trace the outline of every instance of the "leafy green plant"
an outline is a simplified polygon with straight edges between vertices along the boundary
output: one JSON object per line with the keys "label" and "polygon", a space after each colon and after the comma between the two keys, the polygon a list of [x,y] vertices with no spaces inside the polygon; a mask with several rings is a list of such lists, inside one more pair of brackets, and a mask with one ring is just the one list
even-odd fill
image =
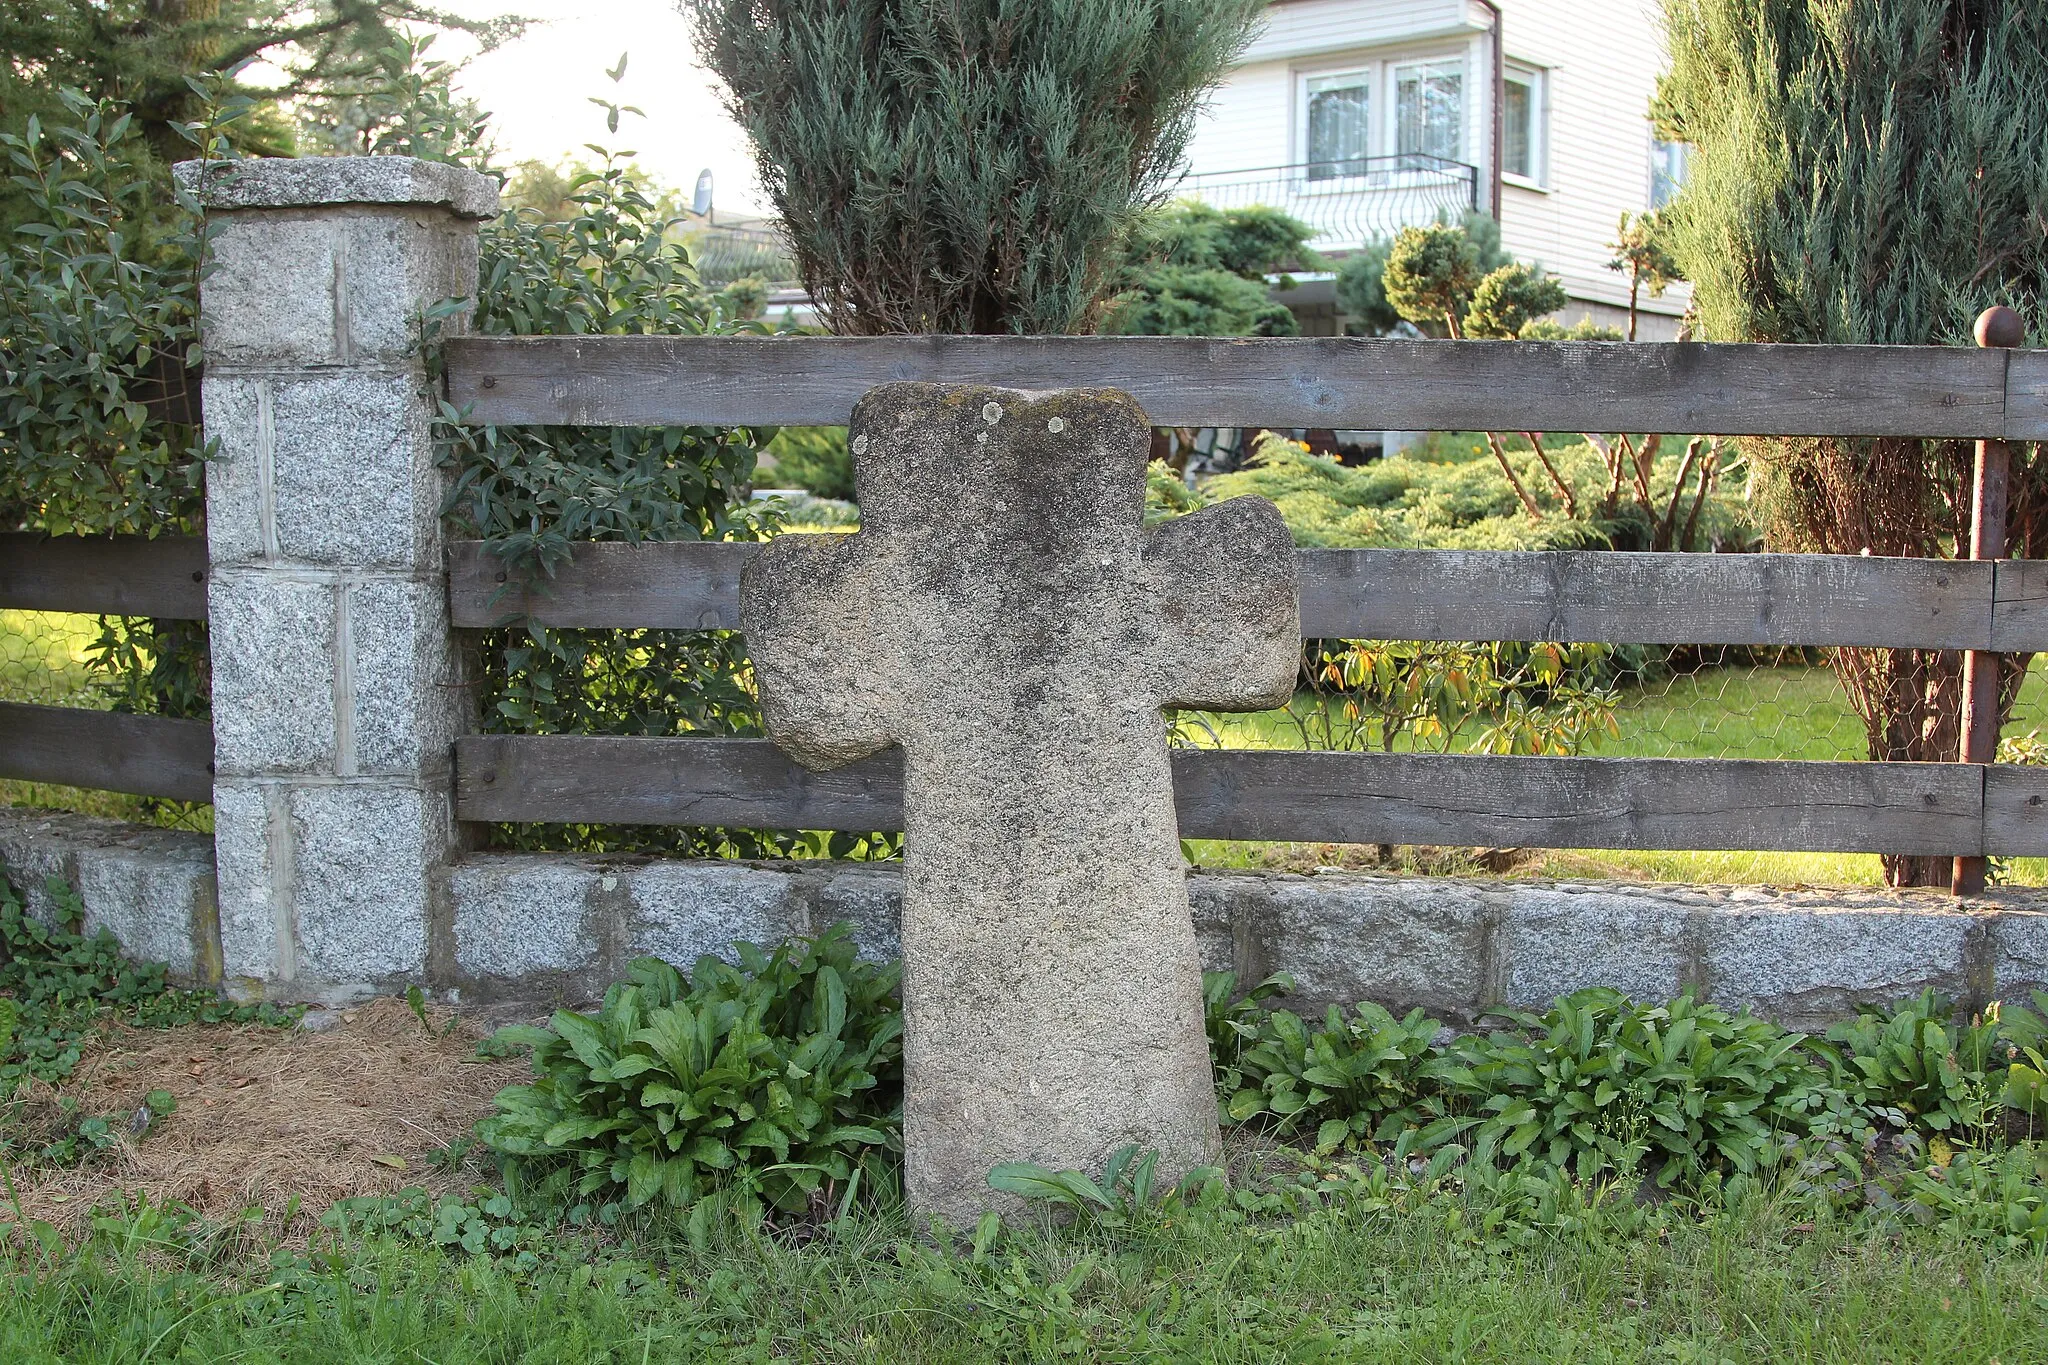
{"label": "leafy green plant", "polygon": [[900,969],[857,961],[848,929],[840,925],[813,941],[789,941],[768,954],[750,944],[736,944],[740,967],[701,957],[687,984],[674,967],[649,957],[634,962],[628,981],[611,987],[595,1014],[558,1011],[548,1029],[514,1025],[492,1036],[496,1046],[531,1046],[536,1080],[501,1091],[478,1136],[516,1171],[557,1192],[623,1197],[625,1204],[688,1207],[719,1186],[733,1192],[745,1207],[798,1215],[820,1198],[845,1205],[888,1173],[901,1144],[901,1018],[894,997]]}
{"label": "leafy green plant", "polygon": [[1828,1069],[1803,1051],[1806,1038],[1744,1013],[1733,1015],[1685,995],[1662,1006],[1641,1005],[1609,989],[1596,987],[1562,998],[1545,1014],[1501,1013],[1515,1028],[1459,1040],[1450,1050],[1461,1068],[1449,1088],[1472,1106],[1473,1117],[1450,1126],[1469,1133],[1475,1163],[1531,1159],[1590,1178],[1606,1170],[1630,1172],[1648,1166],[1660,1185],[1695,1184],[1713,1171],[1751,1172],[1777,1163],[1787,1142],[1803,1137],[1845,1102]]}
{"label": "leafy green plant", "polygon": [[1425,1103],[1449,1074],[1450,1065],[1433,1044],[1443,1025],[1417,1008],[1400,1020],[1378,1005],[1361,1001],[1348,1016],[1332,1004],[1318,1030],[1287,1010],[1274,1011],[1263,1020],[1256,1044],[1241,1051],[1232,1067],[1219,1069],[1218,1084],[1224,1114],[1235,1124],[1258,1123],[1281,1135],[1313,1131],[1316,1150],[1326,1152],[1361,1141],[1391,1142],[1405,1129],[1419,1127],[1433,1117]]}
{"label": "leafy green plant", "polygon": [[[1293,991],[1297,983],[1289,973],[1277,973],[1264,979],[1241,996],[1237,996],[1237,975],[1233,972],[1203,972],[1205,1027],[1212,1065],[1218,1069],[1219,1076],[1233,1073],[1245,1048],[1256,1045],[1271,1010],[1266,1001]],[[1238,1086],[1225,1087],[1219,1079],[1219,1092],[1232,1093]]]}
{"label": "leafy green plant", "polygon": [[1998,1024],[1981,1020],[1953,1023],[1954,1002],[1930,989],[1885,1011],[1867,1008],[1828,1031],[1827,1038],[1843,1049],[1854,1094],[1861,1103],[1893,1113],[1896,1124],[1948,1135],[1979,1134],[1991,1120],[1996,1100],[1987,1075],[1996,1062]]}
{"label": "leafy green plant", "polygon": [[[1127,1144],[1110,1155],[1100,1182],[1080,1170],[1055,1171],[1035,1163],[1019,1162],[999,1164],[988,1175],[990,1188],[1067,1211],[1100,1225],[1127,1226],[1149,1215],[1164,1215],[1205,1197],[1212,1187],[1220,1192],[1223,1172],[1215,1166],[1199,1166],[1187,1172],[1177,1184],[1162,1186],[1156,1181],[1157,1152]],[[977,1234],[977,1246],[994,1232],[996,1214],[985,1214]]]}
{"label": "leafy green plant", "polygon": [[1999,1151],[1959,1151],[1949,1163],[1906,1172],[1900,1179],[1898,1196],[1919,1220],[1992,1241],[2016,1250],[2039,1250],[2048,1243],[2048,1147],[2030,1143]]}

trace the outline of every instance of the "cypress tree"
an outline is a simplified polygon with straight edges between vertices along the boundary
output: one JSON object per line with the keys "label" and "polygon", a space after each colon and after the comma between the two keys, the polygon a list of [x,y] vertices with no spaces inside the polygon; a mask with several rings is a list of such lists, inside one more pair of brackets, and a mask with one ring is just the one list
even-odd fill
{"label": "cypress tree", "polygon": [[[1673,63],[1657,111],[1667,133],[1693,143],[1690,182],[1671,212],[1671,250],[1693,283],[1698,335],[1724,341],[1969,345],[1976,314],[1996,302],[2017,308],[2039,338],[2048,272],[2048,6],[2037,0],[1663,0]],[[1752,440],[1771,548],[1933,557],[1967,553],[1972,455],[1967,441]],[[1960,657],[1950,652],[1837,650],[1834,664],[1864,722],[1872,759],[1949,761],[1958,757]],[[2010,543],[2014,554],[2032,557],[2048,545],[2048,470],[2035,447],[2020,447],[2014,465]],[[1946,884],[1948,859],[1887,857],[1892,884]],[[2009,708],[2029,660],[2007,659],[2003,702]]]}
{"label": "cypress tree", "polygon": [[726,86],[730,109],[752,138],[763,183],[784,223],[800,275],[830,328],[844,334],[926,332],[1047,334],[1092,329],[1137,213],[1158,203],[1178,168],[1203,92],[1227,71],[1264,10],[1264,0],[677,0],[693,24],[699,54]]}

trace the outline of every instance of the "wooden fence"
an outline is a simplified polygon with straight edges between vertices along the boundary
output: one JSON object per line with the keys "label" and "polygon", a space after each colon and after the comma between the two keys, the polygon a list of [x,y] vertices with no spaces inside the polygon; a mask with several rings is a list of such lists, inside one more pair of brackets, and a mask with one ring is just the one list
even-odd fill
{"label": "wooden fence", "polygon": [[[1926,436],[1991,441],[2048,439],[2048,352],[1990,349],[1291,340],[929,338],[469,338],[450,343],[449,392],[473,423],[623,425],[842,423],[867,388],[900,378],[1125,389],[1159,422],[1172,425]],[[1983,763],[1774,762],[1199,750],[1174,755],[1182,832],[1197,837],[1464,845],[2048,855],[2048,770]],[[1303,635],[1322,638],[1915,647],[1999,653],[2048,650],[2048,563],[1824,556],[1369,551],[1301,551]],[[471,735],[456,743],[456,816],[469,820],[715,824],[870,831],[900,824],[900,767],[892,752],[826,775],[805,772],[764,741]],[[453,625],[472,629],[521,618],[563,627],[735,628],[744,544],[585,545],[540,593],[528,595],[475,543],[450,548],[449,589]],[[11,705],[0,712],[0,775],[188,797],[205,786],[196,724]],[[74,545],[0,537],[0,606],[181,617],[203,614],[203,554],[195,541]]]}
{"label": "wooden fence", "polygon": [[[213,739],[208,722],[0,701],[0,777],[200,802],[212,800]],[[207,550],[201,538],[77,538],[0,533],[0,609],[98,614],[180,620],[206,619]]]}

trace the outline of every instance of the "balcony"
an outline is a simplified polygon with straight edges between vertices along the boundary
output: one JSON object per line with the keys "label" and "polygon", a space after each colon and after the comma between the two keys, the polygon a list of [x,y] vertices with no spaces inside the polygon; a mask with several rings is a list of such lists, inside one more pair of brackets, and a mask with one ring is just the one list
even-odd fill
{"label": "balcony", "polygon": [[1479,207],[1480,174],[1477,167],[1422,153],[1186,175],[1175,194],[1222,209],[1266,206],[1284,211],[1311,226],[1310,246],[1319,251],[1345,252],[1379,238],[1390,238],[1406,227],[1457,219]]}
{"label": "balcony", "polygon": [[706,224],[684,221],[679,238],[690,254],[702,280],[709,286],[720,287],[745,279],[758,279],[772,291],[797,287],[797,272],[778,227],[764,219],[742,225]]}

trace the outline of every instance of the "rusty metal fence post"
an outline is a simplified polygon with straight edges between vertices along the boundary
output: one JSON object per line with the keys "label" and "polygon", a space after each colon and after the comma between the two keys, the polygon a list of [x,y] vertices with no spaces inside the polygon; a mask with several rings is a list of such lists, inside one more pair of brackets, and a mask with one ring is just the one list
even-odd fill
{"label": "rusty metal fence post", "polygon": [[[1994,560],[2006,557],[2010,444],[2002,440],[1978,440],[1975,452],[1969,559]],[[1971,650],[1964,655],[1959,761],[1986,765],[1995,761],[2000,725],[2001,658],[1993,652]],[[1975,340],[1980,347],[2012,348],[2024,344],[2024,326],[2017,312],[2000,304],[1982,312],[1975,325]],[[1957,896],[1974,895],[1984,890],[1987,860],[1982,856],[1959,856],[1954,859],[1951,890]]]}

